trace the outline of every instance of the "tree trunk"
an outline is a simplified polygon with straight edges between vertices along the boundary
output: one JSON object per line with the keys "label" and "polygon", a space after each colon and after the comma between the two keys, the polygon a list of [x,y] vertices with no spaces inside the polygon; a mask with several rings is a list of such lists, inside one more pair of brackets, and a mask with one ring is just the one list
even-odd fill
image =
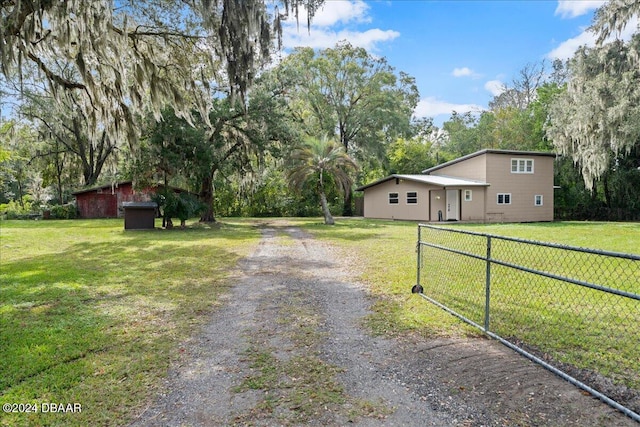
{"label": "tree trunk", "polygon": [[199,197],[202,202],[206,207],[202,214],[201,213],[200,222],[206,222],[211,223],[216,221],[213,209],[213,200],[214,196],[213,183],[213,179],[214,171],[202,180]]}
{"label": "tree trunk", "polygon": [[320,196],[322,208],[324,216],[324,220],[326,225],[334,225],[335,223],[333,218],[328,207],[328,205],[325,193],[321,189],[320,194]]}
{"label": "tree trunk", "polygon": [[58,172],[56,179],[56,191],[57,189],[59,203],[62,205],[64,204],[62,187],[62,183],[60,173]]}
{"label": "tree trunk", "polygon": [[610,190],[608,173],[605,173],[602,178],[603,185],[603,189],[605,200],[605,202],[608,208],[612,208],[613,207],[612,200],[611,190]]}
{"label": "tree trunk", "polygon": [[[56,188],[58,195],[59,204],[62,205],[64,204],[63,196],[62,181],[62,175],[64,171],[64,156],[62,161],[60,158],[60,154],[56,152],[54,162],[56,173]],[[56,143],[56,150],[59,151],[58,145]]]}
{"label": "tree trunk", "polygon": [[97,182],[97,177],[91,167],[87,164],[83,166],[84,187],[89,187],[93,185]]}
{"label": "tree trunk", "polygon": [[17,179],[18,193],[19,198],[18,196],[19,203],[22,208],[24,208],[23,192],[23,188],[22,181],[19,179]]}
{"label": "tree trunk", "polygon": [[347,190],[345,193],[344,197],[343,216],[353,216],[353,193],[351,189]]}

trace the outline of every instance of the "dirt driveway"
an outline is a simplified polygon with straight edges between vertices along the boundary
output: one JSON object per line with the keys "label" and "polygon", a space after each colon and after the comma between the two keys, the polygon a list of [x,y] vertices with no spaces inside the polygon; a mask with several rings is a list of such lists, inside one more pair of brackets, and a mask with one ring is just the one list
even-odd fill
{"label": "dirt driveway", "polygon": [[321,426],[513,426],[639,426],[635,422],[494,341],[482,339],[397,340],[371,336],[362,325],[362,320],[369,312],[370,298],[364,288],[350,281],[354,275],[332,248],[294,227],[273,225],[262,228],[262,240],[257,250],[240,265],[234,279],[235,284],[202,332],[185,343],[183,357],[169,372],[165,392],[131,425],[136,426],[312,425]]}

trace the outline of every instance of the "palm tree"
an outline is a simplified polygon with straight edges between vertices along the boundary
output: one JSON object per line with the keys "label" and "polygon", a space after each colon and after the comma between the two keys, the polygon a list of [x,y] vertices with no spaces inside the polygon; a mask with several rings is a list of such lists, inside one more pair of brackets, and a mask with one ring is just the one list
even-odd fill
{"label": "palm tree", "polygon": [[311,180],[315,181],[320,198],[326,225],[334,225],[334,220],[329,210],[325,190],[325,180],[331,176],[337,185],[344,191],[350,191],[352,182],[349,172],[357,169],[356,163],[346,153],[341,145],[333,140],[325,139],[309,138],[304,141],[302,146],[294,150],[290,156],[294,166],[288,173],[288,179],[293,188],[300,189]]}

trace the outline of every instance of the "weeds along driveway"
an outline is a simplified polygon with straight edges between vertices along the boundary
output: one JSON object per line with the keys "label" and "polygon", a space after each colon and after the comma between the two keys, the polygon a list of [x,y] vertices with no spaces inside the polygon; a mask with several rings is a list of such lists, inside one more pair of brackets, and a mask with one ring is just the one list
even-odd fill
{"label": "weeds along driveway", "polygon": [[298,228],[283,225],[263,227],[261,243],[254,253],[241,263],[234,276],[235,284],[201,334],[184,342],[180,361],[169,373],[164,394],[139,415],[133,426],[307,425],[414,426],[546,425],[636,425],[632,421],[498,344],[484,339],[397,340],[371,336],[362,325],[362,320],[369,312],[370,301],[364,288],[351,282],[349,269],[330,247],[315,240]]}

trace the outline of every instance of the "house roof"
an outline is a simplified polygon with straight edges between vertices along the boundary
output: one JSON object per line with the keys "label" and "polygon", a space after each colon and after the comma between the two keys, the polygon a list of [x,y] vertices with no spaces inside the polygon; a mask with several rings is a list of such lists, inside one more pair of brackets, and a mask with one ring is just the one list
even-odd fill
{"label": "house roof", "polygon": [[421,172],[424,174],[429,174],[432,172],[451,165],[467,160],[471,158],[486,154],[500,154],[522,156],[539,156],[556,157],[556,153],[546,152],[525,151],[513,150],[487,149],[484,149],[479,151],[463,156],[442,164],[426,169]]}
{"label": "house roof", "polygon": [[399,179],[427,184],[444,187],[458,187],[462,186],[466,187],[473,186],[489,186],[490,184],[485,182],[467,179],[445,176],[421,175],[412,175],[394,174],[357,188],[356,191],[363,191],[368,188],[393,179]]}

